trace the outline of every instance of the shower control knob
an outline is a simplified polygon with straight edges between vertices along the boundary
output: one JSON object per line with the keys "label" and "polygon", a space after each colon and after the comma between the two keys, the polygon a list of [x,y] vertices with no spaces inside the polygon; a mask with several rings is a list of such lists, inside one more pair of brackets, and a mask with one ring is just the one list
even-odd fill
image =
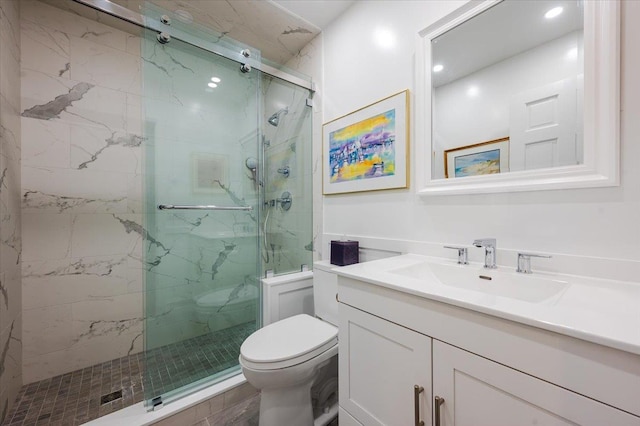
{"label": "shower control knob", "polygon": [[170,42],[171,38],[171,36],[167,33],[162,32],[157,35],[157,40],[162,44],[166,44]]}

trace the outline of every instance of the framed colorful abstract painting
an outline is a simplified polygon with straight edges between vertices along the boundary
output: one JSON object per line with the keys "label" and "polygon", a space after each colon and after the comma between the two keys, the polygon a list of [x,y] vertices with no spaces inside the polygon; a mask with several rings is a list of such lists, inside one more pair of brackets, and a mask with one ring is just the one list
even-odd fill
{"label": "framed colorful abstract painting", "polygon": [[444,151],[444,160],[445,178],[451,178],[502,173],[509,171],[509,137],[506,137],[485,142],[455,148]]}
{"label": "framed colorful abstract painting", "polygon": [[409,91],[405,90],[332,121],[323,125],[323,195],[402,188],[408,188],[409,120]]}

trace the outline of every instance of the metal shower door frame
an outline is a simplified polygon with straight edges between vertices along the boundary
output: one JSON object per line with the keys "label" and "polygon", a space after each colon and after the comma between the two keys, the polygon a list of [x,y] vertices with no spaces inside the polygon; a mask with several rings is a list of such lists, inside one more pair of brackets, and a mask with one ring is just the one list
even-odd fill
{"label": "metal shower door frame", "polygon": [[234,51],[218,44],[201,39],[186,32],[163,23],[159,20],[150,17],[146,17],[141,14],[114,3],[108,0],[72,0],[75,2],[89,7],[146,29],[154,31],[158,33],[165,33],[176,39],[196,47],[226,58],[236,62],[242,65],[247,65],[264,73],[291,83],[309,90],[315,92],[314,83],[293,75],[257,60],[244,56],[243,51]]}

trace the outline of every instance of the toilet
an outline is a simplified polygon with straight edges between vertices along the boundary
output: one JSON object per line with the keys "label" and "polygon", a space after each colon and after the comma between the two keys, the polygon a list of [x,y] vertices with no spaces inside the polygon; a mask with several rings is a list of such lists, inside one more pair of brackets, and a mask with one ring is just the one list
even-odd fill
{"label": "toilet", "polygon": [[249,284],[246,284],[232,288],[220,289],[207,292],[194,297],[196,321],[200,323],[208,324],[208,331],[212,332],[228,328],[238,324],[255,321],[257,314],[256,300],[259,298],[259,291],[256,285]]}
{"label": "toilet", "polygon": [[[337,375],[338,329],[337,275],[330,270],[336,266],[324,262],[315,262],[313,274],[313,288],[315,316],[300,314],[286,318],[265,326],[248,337],[241,346],[239,360],[243,373],[250,384],[261,391],[260,414],[259,425],[264,426],[274,426],[289,425],[304,426],[308,425],[321,426],[328,424],[337,414]],[[335,371],[335,377],[328,377],[327,371]],[[332,366],[337,370],[329,370]]]}

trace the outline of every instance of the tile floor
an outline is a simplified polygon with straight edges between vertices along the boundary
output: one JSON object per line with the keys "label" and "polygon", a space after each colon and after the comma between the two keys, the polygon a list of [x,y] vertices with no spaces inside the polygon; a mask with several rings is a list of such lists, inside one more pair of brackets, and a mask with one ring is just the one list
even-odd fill
{"label": "tile floor", "polygon": [[[75,426],[142,401],[147,390],[157,395],[211,375],[236,365],[241,342],[255,330],[255,324],[251,322],[149,351],[145,354],[141,353],[128,356],[23,386],[17,397],[16,403],[3,424],[7,426],[58,425]],[[120,391],[122,396],[114,395],[112,401],[101,404],[101,399],[110,393]],[[142,378],[145,362],[147,373]]]}
{"label": "tile floor", "polygon": [[[259,426],[259,416],[260,394],[254,396],[231,407],[227,408],[196,423],[188,426]],[[327,426],[339,426],[338,417]]]}

